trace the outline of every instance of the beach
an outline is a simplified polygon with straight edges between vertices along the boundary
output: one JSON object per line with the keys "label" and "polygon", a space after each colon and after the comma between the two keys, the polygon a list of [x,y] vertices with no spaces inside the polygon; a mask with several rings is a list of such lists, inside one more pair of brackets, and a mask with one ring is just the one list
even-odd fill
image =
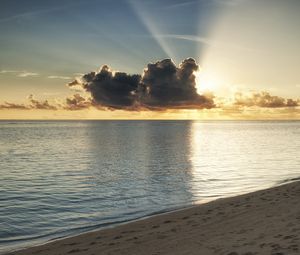
{"label": "beach", "polygon": [[72,237],[54,241],[41,245],[10,253],[16,255],[53,255],[64,254],[85,255],[108,254],[199,254],[209,255],[213,254],[236,255],[267,254],[278,255],[289,254],[300,254],[300,181],[290,183],[251,193],[229,198],[220,199],[188,208],[147,218],[111,228],[91,232]]}

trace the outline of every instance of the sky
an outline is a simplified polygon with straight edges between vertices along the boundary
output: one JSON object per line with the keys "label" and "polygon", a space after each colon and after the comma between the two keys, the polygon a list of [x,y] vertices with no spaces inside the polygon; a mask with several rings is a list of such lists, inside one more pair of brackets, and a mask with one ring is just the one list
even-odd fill
{"label": "sky", "polygon": [[161,119],[300,119],[300,53],[299,49],[300,35],[300,0],[113,0],[28,0],[24,1],[12,0],[0,0],[0,89],[0,119]]}

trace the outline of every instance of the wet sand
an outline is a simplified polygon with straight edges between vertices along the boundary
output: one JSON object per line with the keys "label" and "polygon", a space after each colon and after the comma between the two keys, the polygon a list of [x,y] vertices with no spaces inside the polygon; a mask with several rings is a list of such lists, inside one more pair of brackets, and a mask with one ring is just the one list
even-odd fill
{"label": "wet sand", "polygon": [[208,255],[213,254],[236,255],[252,255],[256,254],[263,255],[287,255],[300,254],[300,181],[231,198],[221,199],[204,204],[182,210],[156,216],[108,229],[96,231],[52,242],[42,245],[11,253],[15,255],[54,255],[65,254],[72,255],[139,254],[169,254]]}

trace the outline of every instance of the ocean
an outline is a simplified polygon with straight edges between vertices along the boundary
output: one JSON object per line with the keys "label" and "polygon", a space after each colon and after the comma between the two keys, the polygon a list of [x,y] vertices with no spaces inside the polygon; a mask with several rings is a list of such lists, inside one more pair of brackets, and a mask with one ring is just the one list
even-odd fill
{"label": "ocean", "polygon": [[232,196],[281,184],[300,176],[300,121],[0,121],[0,253],[42,243],[54,239],[111,226],[158,213],[168,211],[219,198]]}

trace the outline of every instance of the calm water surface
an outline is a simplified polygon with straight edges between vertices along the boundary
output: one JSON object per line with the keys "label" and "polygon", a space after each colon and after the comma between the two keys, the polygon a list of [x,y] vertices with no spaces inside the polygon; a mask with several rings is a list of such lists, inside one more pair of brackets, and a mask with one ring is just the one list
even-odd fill
{"label": "calm water surface", "polygon": [[75,234],[123,222],[159,212],[203,202],[207,200],[234,195],[272,186],[291,178],[300,177],[300,122],[295,121],[271,122],[256,122],[220,121],[214,122],[180,121],[38,121],[31,122],[20,121],[0,121],[0,252],[40,243],[55,238]]}

